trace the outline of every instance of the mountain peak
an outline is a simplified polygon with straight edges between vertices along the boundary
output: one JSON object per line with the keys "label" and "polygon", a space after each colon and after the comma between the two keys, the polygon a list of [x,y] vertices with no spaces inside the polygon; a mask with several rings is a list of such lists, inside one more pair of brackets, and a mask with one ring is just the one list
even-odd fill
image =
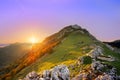
{"label": "mountain peak", "polygon": [[76,24],[75,25],[71,25],[72,28],[77,29],[81,29],[81,26],[80,26]]}
{"label": "mountain peak", "polygon": [[58,32],[46,38],[43,42],[43,43],[47,44],[51,42],[58,41],[64,38],[74,32],[77,32],[79,34],[88,34],[86,35],[91,36],[95,39],[86,29],[82,28],[80,28],[82,27],[76,24],[72,25],[70,25],[65,27]]}
{"label": "mountain peak", "polygon": [[70,25],[65,27],[58,32],[60,34],[64,34],[65,35],[75,31],[79,31],[83,33],[89,33],[86,29],[80,28],[82,27],[76,24],[74,25]]}
{"label": "mountain peak", "polygon": [[82,30],[81,26],[80,26],[76,24],[75,25],[71,25],[67,26],[60,31],[69,31],[67,32],[77,30]]}
{"label": "mountain peak", "polygon": [[[117,53],[112,50],[100,41],[99,41],[93,36],[87,30],[76,24],[74,25],[70,25],[65,27],[58,32],[48,37],[39,45],[39,44],[32,46],[32,49],[24,56],[19,60],[21,61],[16,61],[15,64],[13,64],[5,68],[0,70],[0,73],[4,73],[2,77],[4,80],[9,78],[10,77],[12,80],[12,77],[16,79],[15,80],[19,78],[24,78],[24,77],[28,72],[28,78],[30,73],[30,79],[34,72],[36,76],[36,73],[31,70],[33,70],[45,74],[45,75],[49,72],[51,76],[52,74],[50,73],[54,72],[54,68],[57,69],[59,69],[61,73],[61,68],[62,68],[63,72],[69,72],[70,69],[70,73],[69,76],[71,76],[71,80],[77,80],[82,80],[83,76],[90,75],[84,79],[90,79],[88,78],[92,77],[91,80],[98,79],[99,79],[99,76],[103,75],[104,78],[104,73],[108,73],[108,70],[110,73],[105,75],[112,77],[115,75],[116,76],[116,72],[120,74],[119,70],[120,68],[117,63],[119,63],[120,59],[120,54]],[[109,75],[113,69],[118,69],[114,71],[115,73],[113,76],[111,76]],[[65,65],[68,67],[63,66],[63,69],[61,66],[56,66],[61,64]],[[38,77],[41,78],[39,75],[43,75],[38,73]],[[82,75],[81,79],[77,78]],[[81,66],[84,66],[84,68],[81,68]],[[9,76],[6,76],[6,74],[9,75]],[[60,78],[64,80],[66,79]],[[42,79],[46,78],[45,76],[44,78]],[[49,77],[52,78],[54,77]],[[111,80],[113,79],[108,79]],[[9,68],[9,72],[8,70]],[[50,72],[49,70],[50,68]],[[0,77],[1,79],[1,75]]]}

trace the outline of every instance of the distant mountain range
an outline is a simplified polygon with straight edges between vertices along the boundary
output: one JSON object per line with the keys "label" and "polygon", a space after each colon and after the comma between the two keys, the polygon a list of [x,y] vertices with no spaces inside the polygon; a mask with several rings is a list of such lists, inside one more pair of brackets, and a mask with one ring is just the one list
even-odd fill
{"label": "distant mountain range", "polygon": [[[56,33],[46,38],[42,43],[33,45],[31,50],[28,50],[26,54],[18,60],[14,62],[14,63],[8,66],[1,69],[0,72],[0,78],[4,80],[16,80],[20,79],[25,80],[38,80],[36,79],[45,80],[92,80],[120,80],[120,76],[119,78],[120,72],[120,54],[111,49],[113,48],[102,42],[98,40],[85,29],[82,28],[78,25],[69,25],[64,28]],[[13,50],[16,50],[16,47],[14,47]],[[9,59],[3,58],[7,61]],[[4,51],[8,51],[7,49]]]}
{"label": "distant mountain range", "polygon": [[30,52],[31,48],[31,44],[23,43],[15,43],[13,44],[1,44],[2,47],[0,49],[0,68],[8,65],[16,61],[17,60],[18,60],[24,56],[24,55],[28,53],[29,50]]}
{"label": "distant mountain range", "polygon": [[8,44],[0,44],[0,48],[10,45]]}
{"label": "distant mountain range", "polygon": [[120,40],[116,40],[112,42],[103,42],[106,43],[112,46],[113,47],[120,48]]}

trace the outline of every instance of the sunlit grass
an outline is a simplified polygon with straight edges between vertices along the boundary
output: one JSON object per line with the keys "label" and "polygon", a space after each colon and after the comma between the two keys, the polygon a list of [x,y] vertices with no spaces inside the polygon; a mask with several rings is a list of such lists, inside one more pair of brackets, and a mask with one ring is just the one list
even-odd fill
{"label": "sunlit grass", "polygon": [[[93,40],[86,34],[82,34],[79,32],[80,33],[76,32],[74,32],[72,33],[63,40],[59,45],[54,48],[52,53],[45,55],[41,58],[36,61],[36,62],[29,66],[25,68],[19,73],[18,72],[17,77],[20,76],[24,77],[26,74],[33,70],[37,71],[38,72],[42,72],[44,70],[49,69],[55,66],[60,64],[64,64],[68,66],[71,64],[75,64],[75,63],[77,60],[79,56],[83,56],[87,54],[86,53],[90,51],[92,49],[88,49],[84,50],[85,53],[84,54],[82,49],[82,48],[86,46],[91,46],[89,45],[93,44]],[[78,69],[77,67],[76,69]]]}

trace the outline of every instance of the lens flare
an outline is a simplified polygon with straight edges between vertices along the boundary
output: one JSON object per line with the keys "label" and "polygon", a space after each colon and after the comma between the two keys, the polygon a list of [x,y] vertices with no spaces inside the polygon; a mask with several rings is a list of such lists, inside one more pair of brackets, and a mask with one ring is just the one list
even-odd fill
{"label": "lens flare", "polygon": [[35,37],[31,37],[30,39],[30,43],[34,44],[37,43],[37,39]]}

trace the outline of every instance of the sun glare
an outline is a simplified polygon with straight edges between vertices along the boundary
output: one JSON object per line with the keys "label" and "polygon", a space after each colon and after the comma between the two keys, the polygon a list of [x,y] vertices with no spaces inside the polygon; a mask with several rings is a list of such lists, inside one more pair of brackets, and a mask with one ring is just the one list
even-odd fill
{"label": "sun glare", "polygon": [[37,39],[35,37],[31,37],[30,39],[30,43],[34,44],[37,43]]}

